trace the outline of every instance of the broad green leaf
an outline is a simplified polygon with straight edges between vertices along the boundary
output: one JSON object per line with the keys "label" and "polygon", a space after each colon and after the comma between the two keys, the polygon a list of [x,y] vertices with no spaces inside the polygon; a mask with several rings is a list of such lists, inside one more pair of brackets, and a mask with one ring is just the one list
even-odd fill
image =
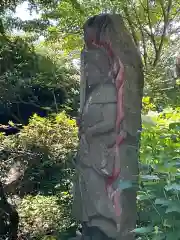
{"label": "broad green leaf", "polygon": [[137,199],[140,201],[148,200],[156,198],[156,196],[152,194],[147,194],[141,195],[143,194],[138,194]]}
{"label": "broad green leaf", "polygon": [[146,180],[160,180],[160,178],[158,176],[154,175],[141,175],[141,177],[140,175],[141,179]]}
{"label": "broad green leaf", "polygon": [[174,122],[169,124],[169,129],[175,129],[179,130],[180,128],[180,122]]}
{"label": "broad green leaf", "polygon": [[180,213],[180,206],[170,206],[172,207],[168,207],[166,210],[166,213],[176,212]]}
{"label": "broad green leaf", "polygon": [[144,235],[145,234],[152,233],[153,229],[153,227],[149,226],[150,227],[145,227],[137,228],[131,231],[135,233]]}
{"label": "broad green leaf", "polygon": [[156,199],[155,202],[156,205],[160,205],[167,206],[172,203],[170,200],[162,199]]}
{"label": "broad green leaf", "polygon": [[166,191],[172,191],[170,190],[180,191],[180,184],[174,183],[170,185],[166,185],[165,187]]}

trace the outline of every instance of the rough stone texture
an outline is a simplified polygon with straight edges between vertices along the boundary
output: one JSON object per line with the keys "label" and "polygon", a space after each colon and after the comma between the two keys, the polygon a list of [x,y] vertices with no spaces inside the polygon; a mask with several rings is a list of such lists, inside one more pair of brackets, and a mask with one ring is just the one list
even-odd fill
{"label": "rough stone texture", "polygon": [[121,189],[127,181],[133,184],[138,182],[138,165],[139,131],[141,128],[141,106],[143,86],[143,73],[141,60],[137,50],[123,23],[121,16],[104,14],[91,18],[84,24],[84,37],[85,45],[81,57],[81,65],[82,69],[81,80],[80,107],[79,132],[79,147],[76,160],[75,159],[76,177],[74,187],[74,197],[73,212],[77,220],[83,223],[83,230],[82,239],[90,239],[99,240],[112,239],[131,240],[135,237],[130,231],[134,229],[136,224],[136,187]]}

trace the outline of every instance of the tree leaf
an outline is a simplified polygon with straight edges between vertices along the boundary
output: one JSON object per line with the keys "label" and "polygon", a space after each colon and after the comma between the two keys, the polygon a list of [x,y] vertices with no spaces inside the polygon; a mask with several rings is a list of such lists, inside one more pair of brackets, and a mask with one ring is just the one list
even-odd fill
{"label": "tree leaf", "polygon": [[141,177],[140,175],[141,179],[146,180],[160,180],[160,178],[158,176],[154,175],[141,175]]}
{"label": "tree leaf", "polygon": [[174,183],[170,185],[166,185],[165,187],[166,191],[172,191],[170,190],[180,191],[180,184]]}
{"label": "tree leaf", "polygon": [[156,205],[160,205],[167,206],[172,203],[171,202],[171,201],[164,199],[156,199],[155,202]]}
{"label": "tree leaf", "polygon": [[131,231],[138,234],[142,234],[143,236],[143,234],[152,233],[153,229],[153,227],[152,226],[146,227],[137,228]]}
{"label": "tree leaf", "polygon": [[170,206],[172,207],[168,207],[166,211],[166,213],[176,212],[180,213],[180,206]]}

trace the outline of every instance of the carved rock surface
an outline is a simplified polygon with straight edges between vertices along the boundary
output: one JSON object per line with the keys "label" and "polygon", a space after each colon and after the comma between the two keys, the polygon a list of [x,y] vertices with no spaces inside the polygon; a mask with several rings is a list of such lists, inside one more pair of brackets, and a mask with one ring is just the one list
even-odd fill
{"label": "carved rock surface", "polygon": [[[137,184],[138,176],[138,165],[139,131],[141,128],[141,110],[143,87],[143,70],[140,56],[132,40],[123,23],[121,16],[104,14],[90,18],[84,25],[84,36],[85,46],[81,55],[81,71],[80,108],[79,147],[75,163],[76,171],[76,176],[74,184],[74,197],[73,212],[77,220],[84,224],[88,230],[83,235],[82,239],[106,239],[111,239],[132,240],[135,236],[130,232],[135,228],[136,222],[136,188],[132,187],[122,189],[121,183],[128,181],[132,184]],[[102,233],[98,236],[98,231]]]}

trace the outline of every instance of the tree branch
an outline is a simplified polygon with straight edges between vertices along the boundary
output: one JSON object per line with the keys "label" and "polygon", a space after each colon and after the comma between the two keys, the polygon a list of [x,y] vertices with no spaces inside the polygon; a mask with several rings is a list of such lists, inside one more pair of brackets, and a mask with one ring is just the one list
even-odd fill
{"label": "tree branch", "polygon": [[160,3],[163,14],[164,22],[163,32],[162,34],[160,43],[158,49],[155,60],[154,61],[153,66],[156,66],[160,57],[160,56],[162,49],[164,41],[166,35],[166,31],[169,23],[169,16],[172,5],[172,0],[168,0],[167,14],[163,5],[163,0],[160,0]]}
{"label": "tree branch", "polygon": [[147,70],[147,59],[148,57],[146,48],[145,37],[143,30],[143,27],[138,16],[136,9],[133,3],[133,7],[136,17],[137,21],[139,25],[140,33],[141,31],[142,41],[144,53],[143,52],[144,63]]}
{"label": "tree branch", "polygon": [[5,31],[3,23],[1,17],[0,20],[0,34],[4,36],[5,35]]}
{"label": "tree branch", "polygon": [[125,6],[124,5],[123,10],[126,16],[126,18],[128,22],[132,35],[133,38],[136,45],[137,46],[139,46],[138,40],[136,35],[135,30],[133,26],[133,24],[130,17],[127,6]]}
{"label": "tree branch", "polygon": [[157,56],[158,52],[158,50],[155,39],[153,32],[152,23],[151,24],[150,13],[149,4],[149,0],[147,0],[147,9],[146,9],[148,21],[149,25],[150,31],[151,34],[149,35],[151,38],[155,52],[155,56]]}

